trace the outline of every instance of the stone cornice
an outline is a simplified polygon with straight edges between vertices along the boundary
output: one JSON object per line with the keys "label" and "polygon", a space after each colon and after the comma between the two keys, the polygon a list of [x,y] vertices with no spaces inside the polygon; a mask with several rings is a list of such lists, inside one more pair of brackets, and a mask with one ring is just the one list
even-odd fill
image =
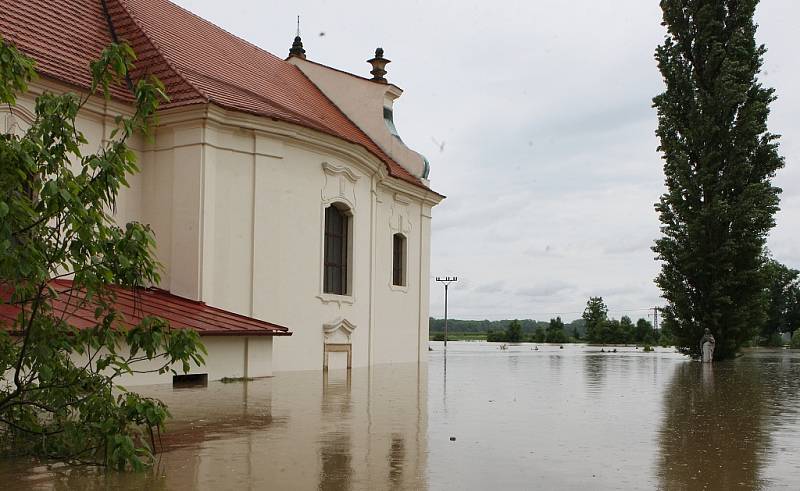
{"label": "stone cornice", "polygon": [[[101,95],[95,95],[90,97],[82,111],[91,113],[95,116],[100,117],[113,118],[113,115],[133,116],[133,106],[111,99],[107,100]],[[72,92],[84,98],[88,92],[86,89],[62,83],[49,78],[42,77],[29,83],[27,95],[37,97],[45,92],[60,93]]]}
{"label": "stone cornice", "polygon": [[222,128],[241,129],[248,129],[284,140],[287,144],[309,147],[316,152],[334,156],[357,165],[368,175],[376,175],[380,184],[419,200],[423,201],[432,206],[437,204],[443,199],[441,195],[389,175],[385,163],[361,146],[322,132],[286,122],[222,108],[213,104],[206,104],[167,109],[159,113],[159,127],[196,125],[199,119]]}
{"label": "stone cornice", "polygon": [[326,161],[322,163],[322,167],[325,173],[331,175],[336,175],[340,174],[345,175],[353,184],[361,177],[351,171],[348,167],[342,166],[337,166]]}
{"label": "stone cornice", "polygon": [[[213,104],[194,104],[185,106],[163,109],[158,112],[158,127],[196,125],[201,122],[237,129],[250,129],[283,139],[288,143],[305,145],[323,154],[333,155],[359,165],[369,175],[376,175],[379,184],[394,191],[398,191],[433,206],[445,198],[431,190],[420,187],[389,175],[385,163],[361,146],[321,132],[290,123],[238,111],[228,110]],[[114,115],[120,114],[128,116],[133,114],[133,106],[114,100],[107,100],[99,96],[92,96],[84,107],[84,111],[99,119],[113,120]],[[58,92],[73,92],[86,95],[86,90],[43,77],[29,84],[29,95],[35,97],[46,91]],[[157,149],[157,145],[149,148]]]}

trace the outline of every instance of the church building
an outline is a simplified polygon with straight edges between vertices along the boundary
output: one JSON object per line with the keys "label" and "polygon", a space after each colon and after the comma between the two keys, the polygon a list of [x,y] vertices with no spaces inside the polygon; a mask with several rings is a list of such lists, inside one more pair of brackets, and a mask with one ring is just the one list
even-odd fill
{"label": "church building", "polygon": [[[34,97],[44,91],[85,93],[90,85],[89,65],[109,43],[127,41],[138,55],[133,79],[153,73],[165,84],[169,100],[160,107],[154,138],[131,141],[141,170],[119,196],[115,217],[120,224],[135,220],[150,225],[156,234],[158,260],[164,265],[161,282],[142,294],[142,310],[169,318],[174,326],[198,330],[208,350],[206,367],[194,367],[191,373],[209,378],[269,376],[272,372],[427,361],[431,209],[444,198],[430,188],[428,160],[404,144],[393,122],[394,103],[404,91],[387,80],[387,59],[382,49],[366,51],[365,76],[344,72],[315,61],[297,36],[285,60],[235,36],[167,0],[0,0],[0,35],[36,62],[39,77],[14,109],[0,108],[0,132],[22,131],[32,121]],[[112,99],[93,98],[80,116],[79,128],[88,137],[87,152],[95,152],[113,129],[115,115],[132,113],[132,95],[123,85],[112,89]],[[153,375],[126,384],[171,382],[171,375]]]}

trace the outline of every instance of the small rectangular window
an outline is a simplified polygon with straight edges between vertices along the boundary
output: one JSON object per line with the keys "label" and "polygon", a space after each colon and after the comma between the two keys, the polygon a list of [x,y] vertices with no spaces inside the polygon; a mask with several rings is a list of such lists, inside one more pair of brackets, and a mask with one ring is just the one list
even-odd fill
{"label": "small rectangular window", "polygon": [[398,233],[393,235],[393,285],[398,286],[406,286],[406,239],[404,235]]}

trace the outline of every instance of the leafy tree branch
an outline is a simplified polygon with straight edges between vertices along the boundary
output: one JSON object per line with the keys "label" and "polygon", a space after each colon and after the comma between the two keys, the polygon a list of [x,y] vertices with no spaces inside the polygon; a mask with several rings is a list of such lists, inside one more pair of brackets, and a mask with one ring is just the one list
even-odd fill
{"label": "leafy tree branch", "polygon": [[[88,141],[79,128],[78,117],[92,97],[110,98],[111,88],[127,79],[136,57],[127,44],[111,44],[89,67],[94,82],[86,95],[44,93],[35,99],[34,120],[22,135],[0,134],[0,306],[17,312],[13,322],[0,324],[0,454],[25,453],[77,463],[107,465],[120,469],[141,469],[152,461],[156,432],[160,432],[169,414],[163,402],[128,391],[118,383],[131,374],[176,372],[204,363],[205,350],[196,331],[172,329],[164,319],[146,316],[136,323],[126,318],[116,305],[116,293],[120,288],[136,290],[158,283],[160,266],[153,255],[155,241],[150,227],[136,222],[119,226],[111,214],[120,190],[128,185],[128,176],[138,172],[136,156],[127,143],[134,135],[150,136],[160,101],[167,99],[162,84],[151,76],[133,83],[133,113],[115,118],[115,127],[96,153],[83,153]],[[0,102],[12,108],[36,76],[33,62],[0,38]],[[94,311],[93,325],[79,327],[71,324],[75,312],[88,309]]]}

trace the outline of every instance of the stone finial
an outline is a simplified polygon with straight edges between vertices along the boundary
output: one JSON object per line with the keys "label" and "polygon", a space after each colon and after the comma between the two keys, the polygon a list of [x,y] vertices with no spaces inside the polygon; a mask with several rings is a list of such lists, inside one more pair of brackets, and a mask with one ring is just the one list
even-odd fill
{"label": "stone finial", "polygon": [[367,62],[371,64],[373,68],[370,72],[373,76],[372,81],[379,83],[386,84],[388,83],[385,76],[387,72],[385,69],[386,65],[391,61],[383,57],[384,51],[381,47],[376,49],[374,58],[367,60]]}
{"label": "stone finial", "polygon": [[294,39],[294,41],[289,52],[290,57],[294,56],[302,59],[306,59],[306,54],[305,56],[306,51],[304,50],[301,38],[298,34]]}

